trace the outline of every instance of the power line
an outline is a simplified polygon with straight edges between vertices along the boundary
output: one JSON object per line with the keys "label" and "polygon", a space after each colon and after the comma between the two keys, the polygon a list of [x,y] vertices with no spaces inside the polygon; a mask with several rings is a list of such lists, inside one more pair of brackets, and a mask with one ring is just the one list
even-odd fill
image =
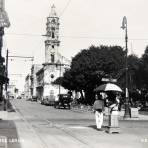
{"label": "power line", "polygon": [[[108,40],[115,40],[113,39],[118,40],[123,40],[123,38],[121,37],[105,37],[91,36],[60,36],[58,37],[67,38],[80,39],[95,39]],[[148,40],[148,38],[129,38],[129,40]],[[45,36],[46,36],[46,35],[45,34]]]}
{"label": "power line", "polygon": [[26,37],[31,36],[36,36],[41,37],[42,35],[41,34],[37,34],[25,33],[5,33],[5,35],[9,35],[22,36],[28,36]]}
{"label": "power line", "polygon": [[69,0],[65,6],[61,14],[60,13],[60,18],[62,16],[68,7],[69,5],[72,0]]}
{"label": "power line", "polygon": [[33,62],[34,61],[34,57],[24,56],[8,56],[9,60],[14,61],[14,59],[17,59],[15,58],[20,59],[25,59],[25,63],[27,58],[27,61],[32,61]]}
{"label": "power line", "polygon": [[21,58],[25,58],[28,59],[26,58],[33,59],[34,59],[34,57],[22,56],[8,56],[8,57]]}
{"label": "power line", "polygon": [[27,75],[25,74],[13,73],[11,73],[7,75],[16,76],[22,76],[25,75],[23,76]]}
{"label": "power line", "polygon": [[[121,37],[105,37],[91,36],[61,36],[63,35],[60,36],[58,37],[65,38],[80,39],[93,39],[108,40],[123,40],[123,38]],[[34,34],[27,34],[23,33],[25,34],[21,33],[8,33],[5,35],[9,35],[24,36],[28,36],[26,37],[31,36],[29,37],[33,36],[44,37],[48,35]],[[148,41],[148,38],[129,38],[129,40],[133,40],[134,42],[134,40],[141,41]]]}

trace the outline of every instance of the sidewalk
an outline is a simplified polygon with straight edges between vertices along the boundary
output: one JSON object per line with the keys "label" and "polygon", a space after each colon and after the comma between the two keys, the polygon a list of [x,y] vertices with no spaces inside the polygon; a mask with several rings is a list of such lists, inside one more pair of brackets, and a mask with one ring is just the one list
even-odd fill
{"label": "sidewalk", "polygon": [[0,114],[5,112],[6,116],[3,116],[1,120],[0,121],[0,148],[44,148],[43,144],[42,143],[37,135],[34,131],[33,129],[20,114],[16,111],[15,107],[12,107],[8,108],[8,111],[3,111],[3,107],[4,106],[0,105],[0,110],[1,108]]}
{"label": "sidewalk", "polygon": [[12,117],[10,119],[10,113],[9,115],[10,111],[12,113],[13,111],[15,115],[15,111],[12,106],[11,103],[8,103],[8,106],[7,111],[4,111],[4,107],[3,103],[4,102],[0,103],[0,148],[21,148],[20,144],[20,140],[17,132],[17,128],[15,122],[11,119]]}

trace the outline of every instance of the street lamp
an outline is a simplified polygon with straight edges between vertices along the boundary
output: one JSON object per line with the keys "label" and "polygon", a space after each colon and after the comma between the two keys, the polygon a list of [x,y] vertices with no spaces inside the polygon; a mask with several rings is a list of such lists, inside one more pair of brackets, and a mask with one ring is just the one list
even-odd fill
{"label": "street lamp", "polygon": [[124,118],[129,118],[130,116],[129,104],[129,100],[128,85],[128,63],[127,59],[128,51],[128,44],[127,46],[128,41],[127,28],[127,19],[125,15],[123,18],[121,29],[122,28],[124,31],[125,29],[125,47],[126,55],[125,59],[126,57],[125,61],[126,59],[125,63],[126,61],[125,66],[125,70],[126,74],[125,79],[125,86],[126,84],[125,91],[125,95],[126,99],[125,104],[125,111]]}

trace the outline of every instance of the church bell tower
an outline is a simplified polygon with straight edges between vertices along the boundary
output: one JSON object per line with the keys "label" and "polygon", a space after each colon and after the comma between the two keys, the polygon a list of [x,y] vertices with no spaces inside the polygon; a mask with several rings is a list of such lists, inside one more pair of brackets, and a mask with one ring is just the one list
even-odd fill
{"label": "church bell tower", "polygon": [[59,68],[58,61],[60,61],[60,57],[59,55],[58,48],[60,44],[59,37],[59,17],[57,15],[54,4],[51,8],[51,12],[50,13],[48,18],[47,16],[46,31],[46,37],[47,37],[45,41],[45,63],[43,64],[44,66],[44,90],[43,95],[44,97],[53,98],[54,95],[58,93],[58,87],[57,85],[53,85],[52,82],[58,78],[60,73],[61,73],[61,68]]}
{"label": "church bell tower", "polygon": [[45,63],[47,64],[51,63],[52,64],[56,63],[58,60],[58,48],[60,43],[59,38],[59,17],[57,15],[54,4],[51,8],[51,12],[50,13],[48,18],[47,16],[46,30],[46,34],[47,38],[45,42]]}
{"label": "church bell tower", "polygon": [[63,76],[63,74],[68,67],[69,69],[69,61],[63,56],[59,53],[58,49],[60,45],[59,36],[59,18],[56,12],[55,8],[54,4],[51,8],[51,10],[49,15],[47,18],[46,27],[46,31],[45,50],[45,60],[43,64],[43,68],[38,72],[39,78],[41,81],[41,86],[38,87],[38,92],[43,99],[47,99],[49,104],[54,100],[57,95],[63,93],[61,94],[68,93],[66,92],[68,91],[58,84],[53,83],[56,79]]}

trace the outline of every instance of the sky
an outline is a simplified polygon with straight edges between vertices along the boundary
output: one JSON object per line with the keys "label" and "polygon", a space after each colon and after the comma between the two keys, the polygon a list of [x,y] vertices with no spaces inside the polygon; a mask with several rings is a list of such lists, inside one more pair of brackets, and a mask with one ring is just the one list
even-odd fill
{"label": "sky", "polygon": [[[124,36],[125,38],[125,31],[121,29],[122,22],[123,16],[127,16],[128,32],[128,38],[129,36],[128,44],[129,54],[133,53],[140,57],[144,52],[145,49],[148,44],[148,24],[147,13],[148,0],[5,0],[5,8],[8,14],[11,25],[9,28],[5,28],[4,47],[3,51],[4,57],[6,49],[9,49],[9,56],[33,56],[34,58],[33,63],[39,64],[44,63],[45,46],[44,41],[47,39],[43,36],[46,32],[46,20],[49,15],[51,6],[54,4],[56,8],[58,16],[60,17],[60,39],[61,43],[59,48],[59,52],[64,56],[69,59],[74,56],[83,49],[86,49],[93,45],[97,46],[102,45],[118,45],[124,47],[125,43]],[[32,61],[24,59],[13,59],[9,58],[9,74],[14,82],[18,82],[23,81],[25,75],[29,72]],[[22,74],[20,75],[14,75],[12,74]]]}

